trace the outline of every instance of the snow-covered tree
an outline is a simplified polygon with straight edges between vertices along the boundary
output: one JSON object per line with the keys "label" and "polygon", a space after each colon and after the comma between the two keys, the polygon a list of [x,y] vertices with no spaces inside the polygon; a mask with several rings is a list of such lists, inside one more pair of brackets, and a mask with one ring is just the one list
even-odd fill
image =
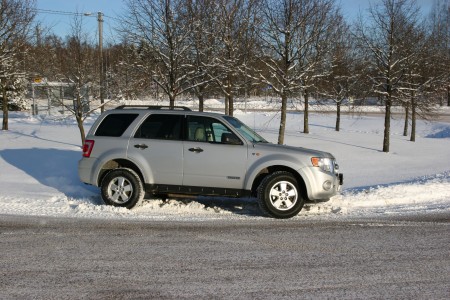
{"label": "snow-covered tree", "polygon": [[407,53],[409,45],[408,35],[412,34],[415,30],[418,22],[418,8],[412,0],[381,0],[380,4],[370,7],[368,15],[363,18],[361,15],[356,28],[356,33],[361,47],[366,50],[371,63],[369,76],[373,86],[373,92],[383,97],[385,105],[384,138],[383,136],[383,152],[389,152],[390,144],[390,130],[391,108],[396,100],[398,100],[399,92],[405,85],[405,81],[407,74],[407,70],[404,63],[418,53],[415,51]]}
{"label": "snow-covered tree", "polygon": [[82,20],[81,16],[77,15],[73,19],[71,35],[67,37],[67,40],[64,47],[59,55],[60,76],[60,80],[66,82],[72,87],[73,91],[74,101],[73,105],[64,105],[66,109],[72,113],[76,120],[80,133],[82,146],[85,140],[85,132],[83,124],[85,120],[91,112],[100,107],[91,108],[90,105],[89,91],[88,87],[94,82],[97,77],[98,72],[95,67],[95,63],[97,56],[97,52],[93,46],[89,43],[88,36],[82,29]]}
{"label": "snow-covered tree", "polygon": [[324,74],[316,74],[323,57],[327,43],[324,43],[324,34],[329,32],[330,27],[330,18],[333,12],[333,1],[323,0],[265,0],[263,6],[263,23],[260,32],[260,38],[262,42],[262,52],[259,58],[266,68],[259,75],[260,80],[274,91],[281,99],[281,118],[279,130],[278,143],[283,145],[286,123],[287,99],[295,95],[303,94],[305,101],[305,134],[308,130],[308,102],[309,90],[313,84],[314,78]]}
{"label": "snow-covered tree", "polygon": [[193,93],[197,96],[199,103],[199,111],[204,111],[204,100],[206,93],[211,90],[216,78],[215,69],[212,63],[218,40],[215,34],[216,26],[216,0],[198,0],[196,1],[186,1],[189,19],[192,29],[190,38],[192,46],[189,58],[189,62],[193,71],[190,79]]}
{"label": "snow-covered tree", "polygon": [[255,42],[254,33],[256,28],[257,16],[256,0],[216,0],[216,21],[214,34],[216,35],[218,43],[215,48],[214,59],[212,63],[216,71],[214,79],[222,92],[225,96],[225,114],[229,115],[233,115],[234,107],[234,99],[239,89],[244,87],[247,79],[245,74],[249,57],[249,53],[255,51],[254,42]]}
{"label": "snow-covered tree", "polygon": [[411,27],[407,35],[403,41],[404,46],[403,55],[406,59],[400,64],[405,73],[399,82],[396,97],[405,110],[404,127],[404,136],[408,136],[409,122],[411,118],[411,141],[415,141],[416,121],[417,115],[424,119],[428,119],[432,114],[435,104],[429,96],[433,86],[440,76],[432,71],[433,61],[439,58],[434,52],[430,38],[426,35],[425,28],[419,25]]}
{"label": "snow-covered tree", "polygon": [[[316,1],[311,1],[314,13],[309,20],[306,27],[301,27],[298,48],[299,56],[298,65],[296,71],[302,82],[301,92],[304,102],[304,133],[309,133],[309,99],[313,92],[317,90],[316,85],[321,79],[329,75],[330,71],[328,67],[330,63],[327,59],[337,38],[336,29],[339,28],[339,23],[342,19],[342,16],[335,6],[335,2],[330,0],[320,0]],[[309,1],[304,0],[306,4]]]}
{"label": "snow-covered tree", "polygon": [[125,38],[121,43],[112,45],[107,48],[108,56],[108,62],[106,76],[106,80],[108,88],[108,98],[120,100],[133,100],[151,95],[158,99],[157,90],[154,83],[149,76],[142,76],[142,72],[139,64],[140,58],[136,46]]}
{"label": "snow-covered tree", "polygon": [[8,130],[8,100],[12,93],[17,93],[21,88],[19,83],[23,81],[24,75],[24,71],[19,64],[19,57],[23,52],[27,34],[34,16],[32,8],[36,5],[33,0],[0,0],[0,89],[2,101],[3,117],[2,130]]}
{"label": "snow-covered tree", "polygon": [[188,20],[186,5],[184,0],[126,0],[128,12],[122,23],[124,25],[122,29],[123,34],[127,36],[128,40],[136,43],[136,47],[139,55],[139,60],[135,65],[140,69],[142,73],[151,78],[168,97],[170,106],[174,106],[176,97],[192,88],[191,82],[189,80],[195,70],[192,69],[188,62],[190,51],[192,46],[190,38],[192,27]]}
{"label": "snow-covered tree", "polygon": [[361,82],[361,62],[362,60],[355,48],[351,32],[349,27],[341,15],[336,17],[336,25],[333,29],[333,41],[331,44],[331,48],[326,57],[328,71],[326,75],[320,79],[320,84],[318,88],[318,94],[328,100],[333,100],[336,105],[336,119],[335,130],[340,132],[341,107],[344,102],[350,98],[353,98],[359,94],[359,89]]}
{"label": "snow-covered tree", "polygon": [[1,87],[0,102],[0,108],[3,109],[3,98],[7,99],[8,110],[13,111],[21,111],[25,110],[29,108],[29,104],[26,96],[28,89],[27,89],[29,84],[27,79],[25,78],[25,74],[20,74],[10,78],[9,84],[5,85]]}
{"label": "snow-covered tree", "polygon": [[[431,36],[430,43],[434,50],[435,59],[433,62],[433,72],[440,75],[439,78],[439,82],[436,86],[435,94],[439,98],[441,107],[446,102],[447,106],[450,106],[450,67],[449,69],[450,61],[450,0],[435,0],[433,4],[433,9],[430,15],[430,28]],[[444,101],[445,97],[447,101]]]}

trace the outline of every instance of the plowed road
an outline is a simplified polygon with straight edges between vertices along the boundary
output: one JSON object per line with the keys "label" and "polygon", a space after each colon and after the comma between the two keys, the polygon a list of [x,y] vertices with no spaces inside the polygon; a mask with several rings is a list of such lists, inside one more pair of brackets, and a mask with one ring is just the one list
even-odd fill
{"label": "plowed road", "polygon": [[0,216],[0,299],[9,299],[190,299],[264,299],[347,298],[448,299],[450,295],[450,213],[440,215],[370,219],[321,220],[301,219],[282,221],[265,218],[246,220],[229,220],[197,222],[145,222]]}

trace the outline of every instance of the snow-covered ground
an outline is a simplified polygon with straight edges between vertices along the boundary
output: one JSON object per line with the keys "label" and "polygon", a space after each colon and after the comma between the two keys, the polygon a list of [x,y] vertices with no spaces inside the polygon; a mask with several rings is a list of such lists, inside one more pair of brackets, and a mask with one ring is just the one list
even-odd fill
{"label": "snow-covered ground", "polygon": [[[342,117],[341,132],[334,132],[335,118],[333,114],[313,113],[310,117],[310,134],[303,134],[303,113],[288,113],[285,144],[318,149],[333,153],[337,158],[345,182],[342,193],[323,203],[308,203],[297,218],[336,218],[390,214],[404,214],[430,212],[450,212],[450,123],[418,121],[417,140],[414,144],[403,136],[403,119],[393,119],[391,131],[391,153],[380,152],[383,136],[383,116],[366,116],[359,114],[349,114]],[[9,131],[0,131],[0,214],[67,217],[113,218],[161,220],[196,220],[261,218],[255,199],[217,199],[201,197],[194,199],[147,200],[142,207],[130,210],[102,205],[98,188],[81,184],[77,174],[77,163],[81,156],[79,131],[73,119],[44,115],[34,117],[26,113],[10,113]],[[279,123],[279,112],[252,112],[236,111],[235,116],[254,128],[270,141],[276,142]],[[248,103],[248,108],[263,108],[271,103],[260,101],[260,103]],[[85,126],[88,130],[96,116],[86,120]]]}

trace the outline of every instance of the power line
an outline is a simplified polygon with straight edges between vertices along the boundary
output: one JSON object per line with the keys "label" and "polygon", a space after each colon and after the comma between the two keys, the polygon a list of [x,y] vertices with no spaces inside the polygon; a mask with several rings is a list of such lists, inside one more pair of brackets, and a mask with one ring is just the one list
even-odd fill
{"label": "power line", "polygon": [[108,28],[112,28],[112,23],[118,22],[122,21],[118,18],[109,16],[101,12],[73,12],[56,10],[46,9],[33,8],[32,10],[37,13],[40,14],[46,14],[63,16],[70,17],[76,16],[85,17],[97,18],[99,17],[99,13],[101,14],[102,18],[101,22],[103,22],[108,25],[107,26]]}
{"label": "power line", "polygon": [[89,16],[84,13],[68,12],[64,11],[60,11],[44,9],[34,9],[32,10],[38,13],[52,14],[57,15],[70,15],[68,16],[78,15]]}
{"label": "power line", "polygon": [[[75,16],[95,17],[97,17],[97,15],[91,12],[82,12],[84,13],[75,12],[59,11],[55,10],[43,9],[34,8],[32,10],[38,13],[51,14],[56,15]],[[107,18],[113,19],[117,21],[121,21],[119,19],[114,17],[108,16],[103,13],[101,15]]]}

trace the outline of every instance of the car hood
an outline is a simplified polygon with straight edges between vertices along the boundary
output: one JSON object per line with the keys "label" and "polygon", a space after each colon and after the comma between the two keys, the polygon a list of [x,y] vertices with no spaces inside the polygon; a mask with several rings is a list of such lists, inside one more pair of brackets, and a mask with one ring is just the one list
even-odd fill
{"label": "car hood", "polygon": [[267,151],[276,153],[280,153],[287,152],[293,154],[300,154],[313,157],[320,157],[333,158],[334,160],[334,156],[330,153],[312,149],[307,148],[282,145],[270,143],[256,143],[253,145],[254,149],[257,149],[261,151]]}

